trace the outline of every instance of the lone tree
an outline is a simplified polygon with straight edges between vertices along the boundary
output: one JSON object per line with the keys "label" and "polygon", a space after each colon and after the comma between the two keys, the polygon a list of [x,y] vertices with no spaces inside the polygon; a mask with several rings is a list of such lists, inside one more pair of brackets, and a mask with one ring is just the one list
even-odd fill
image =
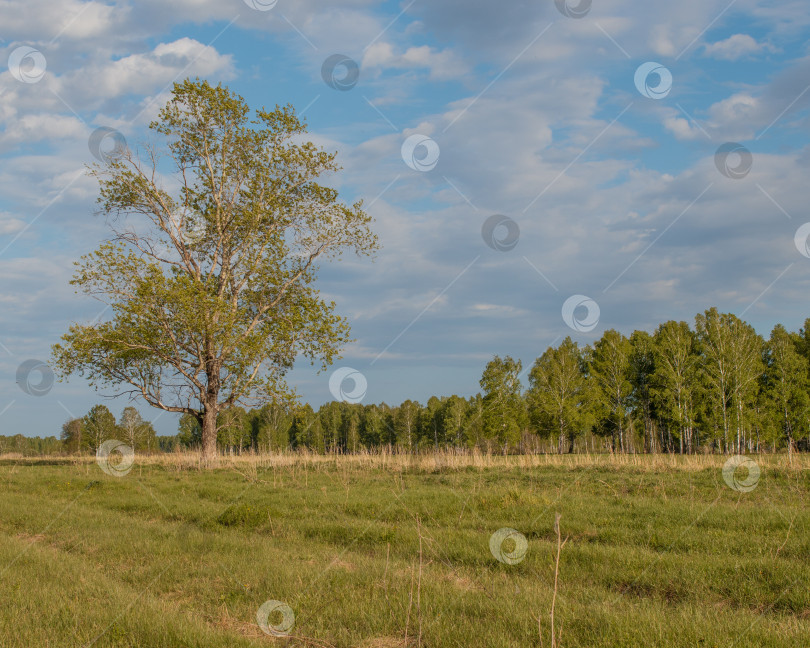
{"label": "lone tree", "polygon": [[358,255],[372,254],[378,244],[361,202],[348,206],[338,201],[338,191],[315,182],[322,174],[336,171],[335,153],[328,153],[305,140],[306,126],[289,106],[258,110],[252,119],[246,100],[224,87],[188,80],[175,84],[171,98],[150,127],[159,143],[146,146],[140,153],[126,150],[90,170],[100,185],[99,205],[112,224],[113,237],[78,262],[72,283],[111,307],[112,318],[102,323],[72,326],[53,349],[54,366],[63,378],[73,373],[86,377],[95,388],[127,386],[121,394],[137,396],[156,408],[194,416],[201,426],[203,461],[209,463],[216,457],[217,413],[239,403],[275,402],[293,396],[283,377],[300,354],[325,370],[348,340],[348,322],[335,313],[335,303],[322,300],[314,285],[319,261],[352,250]]}

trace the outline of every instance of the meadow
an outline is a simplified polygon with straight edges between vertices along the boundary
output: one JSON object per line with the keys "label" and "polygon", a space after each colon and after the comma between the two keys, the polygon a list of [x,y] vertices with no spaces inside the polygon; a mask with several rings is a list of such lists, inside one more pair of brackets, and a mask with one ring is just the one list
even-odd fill
{"label": "meadow", "polygon": [[[395,646],[720,647],[797,647],[810,645],[810,515],[805,504],[810,486],[810,456],[753,456],[760,470],[759,480],[748,493],[729,487],[722,475],[725,456],[503,456],[407,455],[324,456],[295,454],[222,458],[214,470],[200,470],[195,454],[139,457],[125,476],[107,475],[92,457],[39,459],[0,457],[0,646],[7,647],[198,647],[297,646],[386,648]],[[266,616],[270,635],[260,628],[256,613],[269,600],[285,605]],[[562,545],[557,565],[557,514]],[[553,602],[555,636],[550,634]]]}

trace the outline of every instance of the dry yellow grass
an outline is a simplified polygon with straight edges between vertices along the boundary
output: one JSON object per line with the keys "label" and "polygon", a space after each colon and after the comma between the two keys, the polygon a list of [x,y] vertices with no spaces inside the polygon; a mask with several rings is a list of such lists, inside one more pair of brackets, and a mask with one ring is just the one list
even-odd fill
{"label": "dry yellow grass", "polygon": [[[722,468],[730,455],[714,454],[616,454],[600,453],[507,455],[487,453],[476,450],[463,452],[441,451],[413,454],[394,452],[385,450],[376,453],[366,452],[354,454],[318,454],[306,451],[267,453],[246,452],[240,455],[221,455],[215,464],[215,468],[236,470],[248,478],[255,477],[256,470],[277,468],[318,467],[357,469],[379,469],[397,472],[411,471],[434,472],[474,469],[559,467],[572,469],[597,467],[621,469],[630,468],[637,471],[659,472],[671,470],[686,471],[698,471],[710,468]],[[183,452],[137,455],[137,465],[158,466],[179,470],[201,470],[203,466],[199,452],[187,451]],[[763,467],[800,471],[810,469],[810,454],[794,453],[791,458],[786,453],[750,455]],[[49,456],[48,460],[78,465],[95,463],[95,457],[88,455]],[[0,461],[26,463],[37,463],[44,458],[28,457],[15,453],[0,454]]]}

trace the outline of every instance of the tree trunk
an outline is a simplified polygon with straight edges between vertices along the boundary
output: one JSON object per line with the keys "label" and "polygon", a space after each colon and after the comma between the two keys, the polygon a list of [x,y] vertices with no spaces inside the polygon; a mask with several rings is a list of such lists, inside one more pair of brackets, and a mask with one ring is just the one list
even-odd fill
{"label": "tree trunk", "polygon": [[789,418],[787,414],[787,410],[785,410],[785,430],[787,439],[788,451],[789,462],[792,466],[793,450],[793,442],[792,427]]}
{"label": "tree trunk", "polygon": [[215,463],[217,456],[217,414],[216,405],[206,405],[202,419],[202,461],[204,465],[208,466]]}
{"label": "tree trunk", "polygon": [[211,466],[217,461],[217,416],[220,405],[219,400],[220,384],[220,368],[219,364],[210,352],[210,348],[207,344],[206,370],[205,370],[207,382],[206,391],[204,397],[204,408],[202,426],[202,461],[204,466]]}

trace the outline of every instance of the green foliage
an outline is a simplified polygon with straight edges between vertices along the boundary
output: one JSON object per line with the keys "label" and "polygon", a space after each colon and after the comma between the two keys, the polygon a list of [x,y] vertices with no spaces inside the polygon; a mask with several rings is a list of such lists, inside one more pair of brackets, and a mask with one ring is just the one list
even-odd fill
{"label": "green foliage", "polygon": [[583,432],[590,417],[591,402],[589,384],[586,378],[586,361],[577,344],[567,336],[558,348],[549,347],[535,362],[530,373],[530,387],[527,396],[532,423],[541,436],[557,436],[558,444],[558,452],[572,451],[575,437]]}
{"label": "green foliage", "polygon": [[[696,409],[700,384],[698,380],[698,372],[700,360],[696,337],[686,322],[669,321],[659,326],[655,334],[654,359],[654,368],[652,380],[652,397],[660,423],[666,428],[668,441],[674,435],[680,445],[681,451],[692,448],[696,422]],[[667,449],[671,450],[671,443],[667,443]]]}
{"label": "green foliage", "polygon": [[253,446],[260,451],[271,450],[275,451],[287,449],[290,445],[290,428],[292,424],[292,418],[287,407],[281,402],[272,402],[250,412],[251,436]]}
{"label": "green foliage", "polygon": [[631,358],[632,346],[629,340],[617,331],[611,329],[605,332],[601,338],[594,345],[590,363],[590,372],[596,388],[593,392],[596,398],[595,403],[598,417],[601,423],[601,429],[609,431],[612,438],[612,449],[625,451],[625,433],[628,422],[630,399],[633,388],[631,381],[632,375]]}
{"label": "green foliage", "polygon": [[521,395],[521,385],[519,377],[522,370],[522,362],[509,356],[502,359],[497,355],[486,365],[479,384],[483,391],[483,429],[485,437],[504,447],[518,445],[521,433],[529,423],[525,403]]}
{"label": "green foliage", "polygon": [[643,447],[645,451],[652,451],[654,444],[653,415],[653,405],[652,396],[655,367],[655,338],[645,331],[634,331],[630,338],[631,349],[630,360],[630,380],[632,384],[632,391],[628,400],[632,409],[635,413],[643,430]]}
{"label": "green foliage", "polygon": [[244,449],[251,446],[252,424],[249,415],[242,407],[232,406],[220,412],[217,421],[217,439],[219,446],[231,453],[235,452],[240,453]]}
{"label": "green foliage", "polygon": [[84,422],[83,418],[72,418],[65,422],[62,427],[60,438],[64,450],[69,453],[78,453],[83,449],[82,436],[84,428]]}
{"label": "green foliage", "polygon": [[156,435],[154,440],[155,442],[155,450],[159,452],[168,453],[179,451],[182,447],[177,435],[168,436],[166,435]]}
{"label": "green foliage", "polygon": [[[348,340],[348,323],[335,312],[335,303],[323,300],[314,285],[320,261],[352,250],[359,255],[372,254],[378,243],[360,203],[344,206],[335,190],[317,183],[318,177],[338,171],[334,153],[324,152],[305,140],[306,127],[290,106],[256,110],[253,116],[243,98],[221,86],[213,87],[206,82],[187,80],[174,85],[171,98],[150,126],[160,143],[145,150],[145,160],[131,152],[91,171],[99,183],[101,211],[127,226],[78,263],[72,283],[83,293],[108,303],[112,319],[97,324],[73,325],[53,349],[53,364],[60,375],[80,374],[97,387],[124,388],[155,407],[196,417],[201,424],[203,452],[209,457],[214,454],[219,412],[249,401],[274,402],[292,395],[283,378],[300,355],[325,368]],[[169,193],[157,170],[162,153],[180,186]]]}
{"label": "green foliage", "polygon": [[107,407],[99,404],[94,406],[83,419],[82,447],[88,449],[91,453],[96,453],[98,449],[104,441],[118,438],[120,430],[117,426],[113,415]]}
{"label": "green foliage", "polygon": [[396,444],[400,448],[412,452],[417,446],[419,435],[420,416],[421,404],[411,400],[406,400],[400,406],[394,415],[393,424]]}
{"label": "green foliage", "polygon": [[[318,424],[321,428],[324,445],[327,451],[337,451],[340,447],[340,439],[341,425],[343,417],[342,408],[343,403],[337,401],[333,401],[323,405],[318,412]],[[306,426],[310,426],[310,421],[307,417]]]}
{"label": "green foliage", "polygon": [[[326,435],[325,428],[322,427],[321,418],[313,410],[309,403],[295,410],[292,416],[292,422],[289,431],[290,444],[292,448],[313,448],[323,447],[324,439]],[[339,424],[339,418],[335,425],[335,429],[330,431],[329,441],[337,440]],[[332,450],[338,449],[336,445],[331,447]],[[329,444],[323,449],[330,449]]]}
{"label": "green foliage", "polygon": [[343,404],[340,428],[340,449],[345,452],[356,453],[360,448],[360,417],[363,409],[361,405],[357,404]]}
{"label": "green foliage", "polygon": [[384,406],[370,405],[361,409],[360,443],[363,447],[368,448],[381,447],[390,443],[392,439],[390,434],[391,426],[388,420],[389,415]]}
{"label": "green foliage", "polygon": [[777,325],[772,331],[770,339],[766,345],[765,356],[766,369],[763,381],[763,387],[768,414],[762,418],[773,425],[772,429],[774,438],[784,440],[789,450],[792,450],[795,439],[810,427],[810,382],[807,371],[807,360],[800,355],[801,337],[791,334],[781,325]]}
{"label": "green foliage", "polygon": [[19,434],[11,436],[0,436],[0,454],[11,453],[26,456],[43,456],[59,454],[63,449],[63,444],[61,440],[55,436],[51,436],[43,438],[39,437],[30,437]]}
{"label": "green foliage", "polygon": [[179,420],[178,433],[178,440],[181,446],[187,448],[199,448],[202,441],[202,427],[198,416],[186,413],[182,415]]}
{"label": "green foliage", "polygon": [[441,426],[444,433],[444,438],[447,444],[457,447],[467,445],[475,440],[470,437],[468,426],[464,424],[469,410],[469,403],[457,395],[452,395],[444,401],[444,404],[439,414],[441,421]]}
{"label": "green foliage", "polygon": [[715,423],[723,436],[717,435],[718,442],[722,441],[722,449],[740,451],[746,443],[746,436],[754,419],[756,398],[760,379],[764,370],[762,355],[764,343],[752,327],[732,314],[722,314],[713,308],[696,316],[696,329],[701,351],[703,372],[709,391]]}
{"label": "green foliage", "polygon": [[155,448],[155,430],[150,422],[144,421],[137,409],[131,406],[127,406],[123,411],[118,424],[120,439],[136,451],[149,451]]}

